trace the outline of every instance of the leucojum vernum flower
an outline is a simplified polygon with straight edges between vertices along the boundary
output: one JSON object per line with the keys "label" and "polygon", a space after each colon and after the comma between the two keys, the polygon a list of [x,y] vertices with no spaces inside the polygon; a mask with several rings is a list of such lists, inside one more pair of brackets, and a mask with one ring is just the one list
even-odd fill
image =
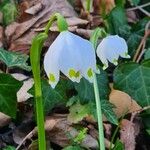
{"label": "leucojum vernum flower", "polygon": [[96,67],[96,58],[94,49],[93,45],[89,41],[82,38],[68,31],[62,31],[48,49],[48,51],[45,56],[44,61],[44,67],[47,75],[49,79],[49,82],[52,88],[54,88],[58,82],[59,81],[60,71],[65,75],[71,80],[74,82],[80,82],[80,80],[82,76],[88,80],[89,82],[93,82],[93,71],[98,73],[98,69]]}
{"label": "leucojum vernum flower", "polygon": [[114,65],[118,65],[118,60],[119,56],[120,56],[124,58],[130,58],[130,56],[128,54],[128,49],[126,41],[122,38],[117,35],[112,35],[105,37],[100,43],[97,48],[97,55],[103,64],[103,69],[106,69],[108,66],[108,61],[114,64]]}
{"label": "leucojum vernum flower", "polygon": [[[44,68],[49,80],[49,83],[53,89],[59,81],[60,77],[60,72],[61,72],[74,82],[78,82],[79,84],[81,78],[83,77],[93,84],[95,97],[98,125],[99,134],[100,148],[101,150],[105,150],[104,138],[102,118],[101,105],[99,94],[98,85],[96,77],[96,73],[100,73],[96,65],[95,44],[76,35],[72,33],[67,30],[68,27],[64,17],[57,13],[52,15],[46,27],[45,32],[41,33],[34,38],[32,44],[31,51],[30,49],[30,54],[32,70],[34,78],[35,86],[36,111],[37,116],[38,134],[39,150],[46,150],[45,134],[44,127],[44,119],[42,99],[42,95],[40,73],[40,56],[43,45],[48,36],[48,32],[50,27],[55,20],[57,20],[57,23],[60,33],[54,41],[50,46],[44,58]],[[120,56],[124,58],[129,58],[126,41],[120,37],[116,35],[114,36],[108,36],[102,40],[98,46],[96,51],[97,55],[100,59],[104,65],[105,70],[108,66],[108,61],[109,61],[117,66],[117,61]]]}

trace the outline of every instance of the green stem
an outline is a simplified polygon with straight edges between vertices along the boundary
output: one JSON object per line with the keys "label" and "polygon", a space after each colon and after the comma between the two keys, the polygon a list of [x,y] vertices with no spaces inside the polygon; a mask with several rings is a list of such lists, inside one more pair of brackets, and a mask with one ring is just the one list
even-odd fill
{"label": "green stem", "polygon": [[30,51],[30,58],[32,69],[34,79],[35,89],[35,93],[36,111],[36,115],[38,131],[38,136],[39,150],[46,150],[46,141],[45,136],[44,119],[43,107],[42,94],[41,86],[40,69],[40,60],[41,52],[43,45],[44,42],[47,38],[47,34],[43,33],[40,33],[33,39],[32,44]]}
{"label": "green stem", "polygon": [[57,25],[59,29],[59,31],[62,31],[67,30],[68,26],[63,16],[62,17],[59,13],[55,13],[57,14],[52,15],[45,29],[45,32],[39,34],[33,39],[30,51],[30,61],[31,63],[34,80],[35,86],[35,92],[36,110],[36,115],[38,131],[38,136],[39,150],[46,150],[46,142],[45,135],[44,118],[43,102],[42,97],[41,80],[40,73],[40,60],[42,48],[46,39],[47,39],[48,35],[49,29],[55,20],[57,20]]}
{"label": "green stem", "polygon": [[44,31],[47,35],[49,31],[49,29],[52,25],[55,20],[57,20],[57,25],[60,32],[65,31],[69,30],[68,29],[68,25],[64,17],[62,17],[59,13],[55,13],[55,14],[50,17],[52,18],[50,18],[48,23],[47,24],[45,28],[45,31]]}
{"label": "green stem", "polygon": [[[104,132],[103,125],[102,115],[101,104],[99,93],[98,85],[96,75],[97,74],[93,73],[94,81],[94,91],[95,95],[96,107],[97,115],[98,123],[99,139],[100,146],[100,150],[105,150]],[[101,28],[96,28],[92,34],[92,37],[91,35],[90,40],[96,50],[98,38],[101,38],[106,36],[107,34],[103,28],[99,29]]]}
{"label": "green stem", "polygon": [[99,138],[100,146],[100,150],[105,150],[104,134],[103,123],[102,119],[102,115],[101,106],[99,93],[97,81],[96,75],[94,72],[94,91],[95,95],[96,105],[97,114],[98,124]]}
{"label": "green stem", "polygon": [[91,0],[86,0],[86,10],[89,14],[91,5]]}

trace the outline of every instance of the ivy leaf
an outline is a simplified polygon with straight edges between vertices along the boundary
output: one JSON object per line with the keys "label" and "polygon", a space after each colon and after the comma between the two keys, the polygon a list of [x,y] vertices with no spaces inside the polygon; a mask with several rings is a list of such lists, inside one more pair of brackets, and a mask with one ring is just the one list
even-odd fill
{"label": "ivy leaf", "polygon": [[[137,23],[132,26],[132,27],[128,25],[123,25],[119,27],[119,35],[124,38],[125,38],[126,42],[127,41],[129,52],[130,55],[133,56],[135,52],[138,47],[140,42],[142,39],[144,35],[145,30],[145,26],[149,20],[149,18],[145,18],[141,20]],[[148,36],[146,43],[146,48],[150,47],[150,39]]]}
{"label": "ivy leaf", "polygon": [[119,27],[127,24],[127,20],[126,13],[124,8],[120,6],[116,6],[110,13],[108,18],[107,19],[109,26],[110,33],[114,34],[118,34],[119,32]]}
{"label": "ivy leaf", "polygon": [[116,107],[107,100],[103,100],[101,101],[102,111],[103,113],[108,120],[109,121],[112,123],[117,125],[118,123],[117,117],[114,111],[113,112],[113,108],[114,108]]}
{"label": "ivy leaf", "polygon": [[24,54],[17,53],[4,50],[3,48],[0,48],[0,61],[4,62],[7,66],[8,67],[18,67],[25,70],[30,71],[31,69],[30,65],[29,67],[28,64],[26,62],[28,59],[28,55]]}
{"label": "ivy leaf", "polygon": [[[90,82],[85,79],[83,77],[80,82],[81,83],[75,83],[75,89],[77,90],[79,98],[80,98],[80,102],[83,103],[85,103],[91,101],[95,101],[95,97],[94,92],[93,84],[89,83]],[[99,90],[100,98],[103,99],[108,99],[108,98],[110,91],[108,77],[106,72],[101,69],[100,70],[100,74],[97,74],[97,79]]]}
{"label": "ivy leaf", "polygon": [[[68,88],[69,85],[68,80],[63,80],[59,81],[59,82],[55,89],[51,88],[51,87],[48,82],[47,80],[42,80],[42,90],[43,102],[45,113],[48,113],[49,112],[57,105],[65,104],[67,100],[66,92]],[[29,91],[30,94],[34,95],[34,85]]]}
{"label": "ivy leaf", "polygon": [[146,60],[140,65],[136,63],[132,62],[124,64],[121,65],[116,68],[114,72],[114,88],[117,89],[118,89],[127,93],[134,99],[136,100],[138,104],[142,106],[142,107],[150,105],[150,82],[149,78],[150,74],[150,60]]}
{"label": "ivy leaf", "polygon": [[146,51],[144,57],[145,60],[150,59],[150,48],[149,48],[144,51]]}
{"label": "ivy leaf", "polygon": [[23,83],[15,79],[10,75],[8,74],[0,73],[0,112],[2,112],[12,117],[13,118],[17,117],[16,116],[17,104],[17,98],[16,94],[17,92],[21,87]]}

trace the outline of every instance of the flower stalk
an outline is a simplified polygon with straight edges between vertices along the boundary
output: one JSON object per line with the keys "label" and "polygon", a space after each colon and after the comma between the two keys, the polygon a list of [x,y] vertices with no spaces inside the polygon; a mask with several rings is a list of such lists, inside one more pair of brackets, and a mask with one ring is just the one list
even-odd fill
{"label": "flower stalk", "polygon": [[[96,75],[97,74],[93,73],[94,82],[93,83],[95,96],[96,106],[97,116],[98,126],[99,136],[98,136],[99,138],[100,150],[105,150],[104,132],[103,125],[102,114],[101,103],[99,93],[98,85]],[[106,36],[106,35],[105,31],[99,28],[95,29],[90,39],[90,40],[94,46],[95,50],[96,49],[96,45],[97,45],[98,38]]]}
{"label": "flower stalk", "polygon": [[40,60],[42,48],[46,39],[47,39],[48,35],[48,33],[49,29],[55,20],[57,20],[57,24],[59,31],[62,31],[67,30],[67,24],[64,18],[58,13],[57,13],[53,15],[52,15],[45,29],[45,31],[44,33],[40,33],[33,39],[30,51],[30,60],[32,68],[33,77],[34,79],[35,89],[35,93],[36,111],[36,115],[38,131],[38,138],[39,150],[46,150],[46,140],[45,135],[44,118],[43,102],[42,95],[41,83],[40,70]]}

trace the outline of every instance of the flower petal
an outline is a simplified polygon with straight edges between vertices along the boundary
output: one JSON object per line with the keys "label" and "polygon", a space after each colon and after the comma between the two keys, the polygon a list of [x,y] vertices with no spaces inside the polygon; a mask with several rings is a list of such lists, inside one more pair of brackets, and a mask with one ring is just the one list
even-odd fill
{"label": "flower petal", "polygon": [[55,89],[55,87],[57,84],[59,80],[59,72],[60,74],[59,69],[59,65],[58,63],[59,55],[58,51],[54,51],[55,46],[53,45],[54,46],[50,46],[47,53],[46,54],[44,58],[44,68],[47,75],[49,79],[49,83],[53,89],[54,87]]}

